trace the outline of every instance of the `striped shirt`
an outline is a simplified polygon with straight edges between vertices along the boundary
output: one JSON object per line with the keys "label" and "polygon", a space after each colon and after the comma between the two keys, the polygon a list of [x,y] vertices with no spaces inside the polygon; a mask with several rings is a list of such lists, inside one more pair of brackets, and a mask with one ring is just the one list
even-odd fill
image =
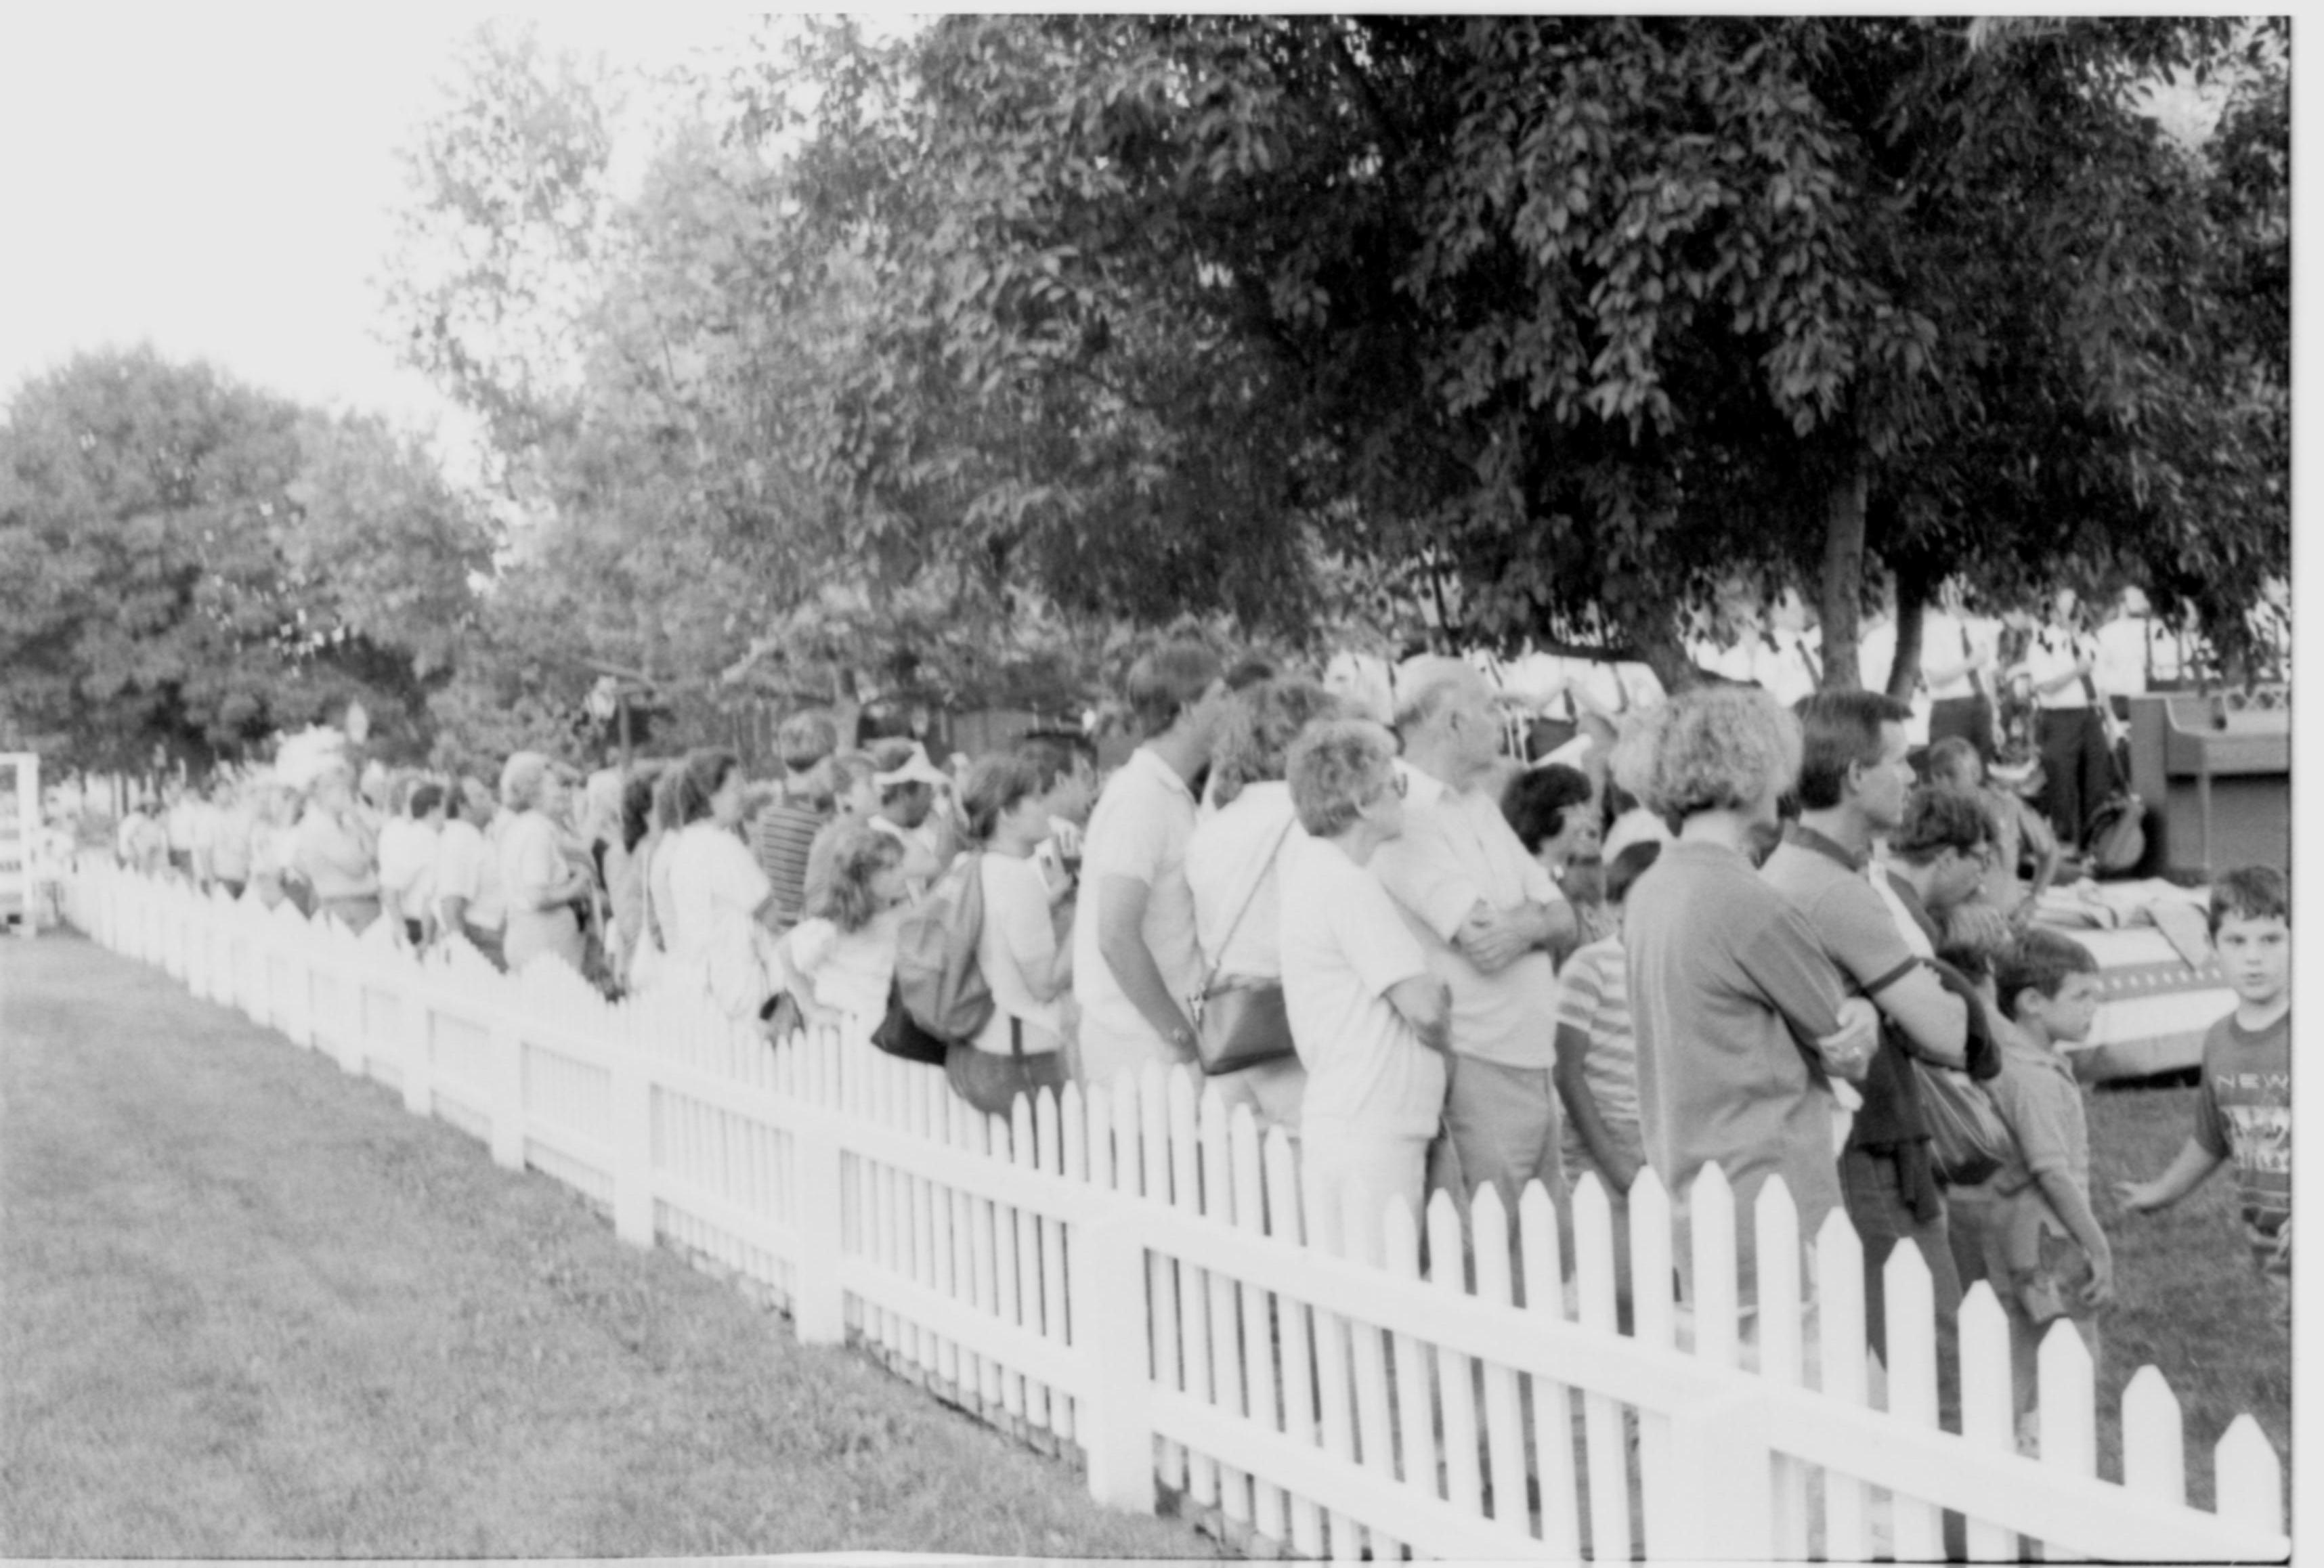
{"label": "striped shirt", "polygon": [[818,831],[831,819],[831,812],[805,802],[779,798],[761,812],[752,827],[751,845],[755,860],[773,888],[773,920],[779,928],[798,923],[804,911],[809,857]]}
{"label": "striped shirt", "polygon": [[[1635,1161],[1644,1164],[1637,1070],[1637,1051],[1628,1001],[1627,961],[1618,933],[1576,949],[1562,972],[1556,1024],[1580,1030],[1590,1041],[1583,1065],[1583,1082],[1609,1134]],[[1570,1172],[1593,1167],[1571,1115],[1563,1121],[1563,1154]]]}

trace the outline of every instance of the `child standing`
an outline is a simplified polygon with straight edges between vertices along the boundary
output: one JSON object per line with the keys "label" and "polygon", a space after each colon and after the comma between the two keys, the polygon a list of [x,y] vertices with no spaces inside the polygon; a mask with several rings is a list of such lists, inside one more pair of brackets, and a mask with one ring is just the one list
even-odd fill
{"label": "child standing", "polygon": [[1606,869],[1605,902],[1612,932],[1575,950],[1563,972],[1556,1025],[1554,1082],[1566,1113],[1563,1155],[1570,1168],[1596,1170],[1617,1207],[1618,1237],[1622,1199],[1644,1164],[1639,1119],[1636,1044],[1632,1034],[1620,918],[1629,888],[1659,858],[1662,844],[1647,840],[1628,845]]}
{"label": "child standing", "polygon": [[906,896],[903,843],[866,825],[847,825],[834,839],[828,882],[809,894],[806,918],[782,939],[779,949],[791,978],[788,987],[810,1022],[853,1017],[870,1028],[884,1016],[896,959],[899,923]]}
{"label": "child standing", "polygon": [[2270,1292],[2273,1320],[2289,1335],[2291,1287],[2290,900],[2288,879],[2273,868],[2252,867],[2227,872],[2212,888],[2209,924],[2223,972],[2237,1000],[2235,1010],[2213,1026],[2205,1039],[2194,1132],[2164,1174],[2149,1182],[2120,1184],[2117,1191],[2126,1207],[2136,1213],[2169,1207],[2193,1190],[2220,1165],[2233,1158],[2244,1223],[2256,1264]]}
{"label": "child standing", "polygon": [[2071,1319],[2096,1364],[2101,1346],[2095,1314],[2113,1298],[2112,1250],[2090,1208],[2088,1126],[2081,1090],[2058,1045],[2088,1038],[2098,1003],[2098,963],[2085,946],[2052,931],[2035,927],[1996,955],[1990,986],[2000,1013],[2002,1070],[1985,1088],[2014,1139],[2010,1158],[1986,1183],[1950,1190],[1950,1233],[1963,1287],[1985,1278],[1995,1291],[2009,1321],[2014,1398],[2022,1421],[2035,1401],[2039,1341],[2058,1318]]}

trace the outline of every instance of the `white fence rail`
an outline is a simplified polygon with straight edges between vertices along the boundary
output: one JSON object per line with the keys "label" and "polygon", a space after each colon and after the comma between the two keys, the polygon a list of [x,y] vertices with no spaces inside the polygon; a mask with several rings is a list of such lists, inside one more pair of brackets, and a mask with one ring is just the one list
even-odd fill
{"label": "white fence rail", "polygon": [[1909,1246],[1886,1266],[1889,1362],[1885,1410],[1868,1396],[1858,1239],[1835,1214],[1804,1256],[1789,1198],[1773,1184],[1756,1204],[1756,1312],[1738,1310],[1735,1206],[1714,1170],[1690,1202],[1695,1302],[1673,1301],[1671,1205],[1648,1175],[1629,1201],[1634,1327],[1618,1333],[1611,1212],[1594,1179],[1575,1195],[1570,1263],[1546,1195],[1529,1191],[1513,1229],[1489,1190],[1478,1198],[1471,1237],[1441,1196],[1421,1223],[1392,1206],[1382,1223],[1349,1223],[1364,1256],[1341,1259],[1305,1247],[1292,1148],[1178,1075],[1019,1104],[1013,1123],[976,1114],[941,1076],[827,1031],[776,1048],[679,996],[609,1004],[554,964],[507,978],[469,954],[424,964],[374,937],[100,867],[75,879],[72,918],[104,944],[166,972],[485,1141],[498,1164],[544,1170],[606,1207],[622,1239],[679,1245],[776,1295],[803,1342],[858,1342],[899,1371],[1026,1440],[1084,1457],[1091,1494],[1109,1506],[1151,1510],[1166,1488],[1285,1551],[1307,1557],[1754,1558],[1941,1557],[1946,1510],[1960,1515],[1973,1557],[2007,1561],[2037,1541],[2048,1558],[2263,1561],[2288,1556],[2281,1461],[2247,1415],[2218,1444],[2215,1513],[2186,1506],[2180,1412],[2159,1373],[2144,1369],[2124,1397],[2122,1483],[2098,1480],[2090,1361],[2070,1327],[2052,1333],[2040,1357],[2041,1456],[2016,1453],[2003,1313],[1981,1286],[1961,1311],[1962,1433],[1941,1431],[1928,1272]]}

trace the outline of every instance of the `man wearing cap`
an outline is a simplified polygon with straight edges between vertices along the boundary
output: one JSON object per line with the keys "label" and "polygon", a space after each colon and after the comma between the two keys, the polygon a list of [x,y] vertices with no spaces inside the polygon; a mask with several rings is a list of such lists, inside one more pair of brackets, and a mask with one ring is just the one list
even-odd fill
{"label": "man wearing cap", "polygon": [[1397,672],[1397,724],[1410,781],[1404,835],[1378,852],[1372,864],[1452,994],[1452,1045],[1443,1127],[1452,1160],[1439,1156],[1434,1177],[1463,1201],[1487,1180],[1496,1184],[1512,1221],[1525,1185],[1537,1177],[1563,1209],[1558,1098],[1553,1083],[1557,988],[1550,951],[1575,933],[1574,914],[1544,867],[1526,852],[1489,785],[1498,764],[1501,728],[1482,678],[1461,659],[1431,656],[1408,660]]}
{"label": "man wearing cap", "polygon": [[836,749],[836,726],[828,714],[806,711],[788,717],[777,731],[776,744],[785,772],[779,793],[760,814],[750,831],[752,853],[773,890],[767,923],[779,934],[797,924],[803,915],[807,863],[816,835],[834,816],[832,760]]}
{"label": "man wearing cap", "polygon": [[1226,706],[1222,661],[1201,643],[1176,640],[1142,657],[1130,670],[1124,696],[1146,740],[1105,784],[1084,837],[1082,887],[1074,928],[1074,993],[1080,1010],[1079,1075],[1086,1084],[1102,1085],[1153,1060],[1166,1065],[1196,1060],[1194,1025],[1189,1010],[1204,977],[1184,857],[1198,816],[1192,782],[1207,764]]}

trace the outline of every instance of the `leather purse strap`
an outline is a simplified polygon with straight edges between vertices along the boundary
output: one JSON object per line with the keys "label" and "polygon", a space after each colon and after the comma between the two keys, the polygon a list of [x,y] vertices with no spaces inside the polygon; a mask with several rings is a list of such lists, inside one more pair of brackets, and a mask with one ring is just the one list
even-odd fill
{"label": "leather purse strap", "polygon": [[1245,915],[1255,899],[1258,889],[1274,864],[1297,820],[1296,813],[1285,825],[1247,891],[1244,899],[1220,945],[1218,956],[1206,973],[1198,996],[1207,994],[1221,971],[1227,953]]}

